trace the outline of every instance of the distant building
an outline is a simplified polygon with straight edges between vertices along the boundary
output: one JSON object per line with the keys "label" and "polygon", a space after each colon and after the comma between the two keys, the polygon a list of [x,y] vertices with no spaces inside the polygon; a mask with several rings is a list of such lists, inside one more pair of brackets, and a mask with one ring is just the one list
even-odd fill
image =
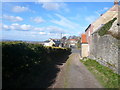
{"label": "distant building", "polygon": [[53,39],[54,44],[55,42],[54,46],[57,47],[62,47],[61,44],[61,43],[60,39]]}
{"label": "distant building", "polygon": [[59,39],[50,39],[44,42],[44,46],[51,46],[60,47],[61,42],[60,41]]}
{"label": "distant building", "polygon": [[70,47],[76,47],[76,45],[78,41],[77,39],[70,39],[68,40],[69,46]]}

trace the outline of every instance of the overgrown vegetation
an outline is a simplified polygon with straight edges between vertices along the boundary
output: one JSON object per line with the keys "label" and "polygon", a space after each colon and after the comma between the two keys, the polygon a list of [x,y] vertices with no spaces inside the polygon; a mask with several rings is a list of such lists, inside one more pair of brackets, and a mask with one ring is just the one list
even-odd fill
{"label": "overgrown vegetation", "polygon": [[[3,70],[2,76],[3,84],[2,82],[3,88],[16,88],[33,87],[35,88],[40,87],[45,87],[50,86],[45,83],[51,84],[53,82],[52,80],[56,76],[55,72],[56,73],[60,70],[56,68],[56,63],[57,65],[59,61],[59,64],[63,63],[63,61],[61,59],[68,56],[71,52],[72,51],[68,48],[64,49],[66,48],[50,47],[45,47],[39,44],[33,44],[21,42],[2,42],[2,72]],[[50,80],[49,78],[51,78],[51,82]]]}
{"label": "overgrown vegetation", "polygon": [[98,32],[100,36],[105,36],[103,35],[108,34],[108,31],[111,27],[114,22],[117,18],[113,18],[115,19],[111,20],[108,22],[102,27],[98,30]]}
{"label": "overgrown vegetation", "polygon": [[106,88],[120,88],[120,84],[119,79],[120,79],[120,75],[119,75],[115,73],[110,69],[109,68],[102,65],[97,62],[97,61],[85,58],[86,59],[81,60],[82,63],[86,65],[86,66],[96,77],[101,84]]}

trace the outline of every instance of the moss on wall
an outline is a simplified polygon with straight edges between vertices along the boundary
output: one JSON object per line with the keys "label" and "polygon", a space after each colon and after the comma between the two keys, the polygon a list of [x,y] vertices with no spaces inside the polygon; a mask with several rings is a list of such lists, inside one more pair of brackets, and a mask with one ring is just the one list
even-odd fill
{"label": "moss on wall", "polygon": [[98,34],[101,36],[105,36],[103,35],[108,34],[108,31],[111,27],[114,22],[117,18],[115,18],[113,19],[108,22],[102,27],[98,30]]}

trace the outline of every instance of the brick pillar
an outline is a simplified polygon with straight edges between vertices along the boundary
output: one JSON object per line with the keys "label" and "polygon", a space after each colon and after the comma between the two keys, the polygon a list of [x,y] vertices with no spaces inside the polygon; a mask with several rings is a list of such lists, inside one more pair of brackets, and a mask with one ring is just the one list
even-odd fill
{"label": "brick pillar", "polygon": [[86,34],[82,34],[81,39],[81,53],[82,59],[84,57],[88,57],[88,45],[86,37]]}

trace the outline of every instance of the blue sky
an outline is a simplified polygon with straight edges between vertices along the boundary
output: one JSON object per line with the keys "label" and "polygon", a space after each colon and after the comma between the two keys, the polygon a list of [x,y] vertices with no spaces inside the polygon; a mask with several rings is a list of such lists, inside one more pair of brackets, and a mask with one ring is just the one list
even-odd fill
{"label": "blue sky", "polygon": [[2,39],[15,40],[35,41],[42,41],[46,40],[50,38],[60,38],[62,32],[63,37],[64,36],[77,35],[77,36],[84,32],[88,25],[97,19],[100,15],[100,14],[104,13],[110,8],[113,6],[113,2],[48,2],[50,3],[46,2],[42,3],[43,2],[3,2],[2,5],[2,17],[1,17],[3,21],[2,22]]}

